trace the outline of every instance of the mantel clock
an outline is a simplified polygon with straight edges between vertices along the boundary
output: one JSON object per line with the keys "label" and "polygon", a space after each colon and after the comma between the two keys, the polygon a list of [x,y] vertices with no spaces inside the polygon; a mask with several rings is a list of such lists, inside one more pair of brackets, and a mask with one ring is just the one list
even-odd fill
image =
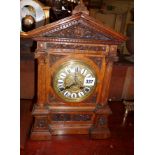
{"label": "mantel clock", "polygon": [[111,113],[110,107],[109,107],[107,102],[110,82],[113,65],[113,62],[117,60],[117,45],[125,41],[127,38],[121,34],[118,33],[95,20],[87,14],[79,12],[81,13],[76,13],[71,16],[36,29],[28,32],[24,37],[32,37],[37,43],[37,47],[35,53],[35,57],[38,63],[37,88],[37,101],[34,106],[32,113],[34,117],[34,121],[31,133],[31,139],[36,140],[50,140],[53,135],[76,134],[89,134],[92,139],[103,139],[110,136],[110,131],[108,127],[108,117]]}

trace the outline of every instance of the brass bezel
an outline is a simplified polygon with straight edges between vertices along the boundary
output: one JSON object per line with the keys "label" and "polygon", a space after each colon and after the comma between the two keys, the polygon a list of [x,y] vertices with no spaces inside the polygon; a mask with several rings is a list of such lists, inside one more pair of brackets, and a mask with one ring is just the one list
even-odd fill
{"label": "brass bezel", "polygon": [[[93,68],[90,67],[90,65],[80,60],[74,59],[76,60],[68,60],[68,61],[63,63],[62,65],[58,67],[54,73],[53,78],[53,89],[55,93],[56,93],[58,97],[62,99],[63,101],[72,103],[74,102],[78,103],[76,102],[81,102],[87,99],[92,95],[96,88],[97,82],[97,77],[96,73]],[[58,79],[57,76],[62,69],[63,68],[66,66],[70,65],[74,65],[72,64],[79,64],[83,66],[86,66],[95,78],[95,80],[96,78],[95,83],[90,92],[84,96],[80,98],[71,99],[64,97],[63,93],[62,95],[61,93],[58,89],[57,84]]]}

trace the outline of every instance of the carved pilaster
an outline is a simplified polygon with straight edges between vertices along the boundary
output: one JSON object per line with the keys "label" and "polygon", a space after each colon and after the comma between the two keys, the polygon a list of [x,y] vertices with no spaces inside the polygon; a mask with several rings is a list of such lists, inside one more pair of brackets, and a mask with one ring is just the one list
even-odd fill
{"label": "carved pilaster", "polygon": [[108,97],[109,95],[109,91],[111,79],[113,66],[113,62],[117,61],[118,60],[117,53],[117,45],[110,45],[109,52],[107,56],[106,57],[106,68],[104,77],[103,82],[103,83],[107,83],[106,84],[102,86],[102,90],[101,93],[102,91],[100,98],[100,103],[102,106],[106,104],[107,104]]}
{"label": "carved pilaster", "polygon": [[38,87],[37,86],[38,90],[37,93],[38,93],[37,95],[38,99],[37,104],[41,107],[43,107],[46,101],[45,95],[46,91],[46,86],[45,88],[46,84],[45,85],[46,77],[46,64],[48,60],[47,57],[47,53],[43,52],[39,52],[38,49],[35,54],[35,58],[37,59],[38,63]]}
{"label": "carved pilaster", "polygon": [[47,57],[48,54],[46,52],[38,50],[36,50],[35,53],[35,59],[37,59],[38,63],[39,64],[43,64],[43,65],[47,63],[48,60]]}
{"label": "carved pilaster", "polygon": [[102,92],[100,97],[100,101],[99,101],[101,105],[103,105],[107,104],[108,97],[109,93],[109,90],[111,78],[112,73],[113,63],[112,61],[109,61],[107,64],[104,77],[103,82],[103,83],[107,83],[102,86],[102,91],[100,92]]}
{"label": "carved pilaster", "polygon": [[108,62],[117,62],[118,61],[117,50],[117,45],[110,45],[110,47],[108,55],[106,57],[106,62],[108,65]]}

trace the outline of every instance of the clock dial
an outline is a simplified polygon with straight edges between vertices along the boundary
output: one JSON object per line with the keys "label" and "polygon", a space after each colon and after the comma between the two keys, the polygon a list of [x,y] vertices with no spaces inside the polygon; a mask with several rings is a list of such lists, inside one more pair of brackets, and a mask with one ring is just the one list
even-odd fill
{"label": "clock dial", "polygon": [[96,75],[93,69],[88,65],[78,60],[73,60],[65,63],[60,67],[57,70],[54,76],[53,83],[56,94],[65,101],[70,102],[78,102],[82,101],[88,97],[92,94],[96,86]]}

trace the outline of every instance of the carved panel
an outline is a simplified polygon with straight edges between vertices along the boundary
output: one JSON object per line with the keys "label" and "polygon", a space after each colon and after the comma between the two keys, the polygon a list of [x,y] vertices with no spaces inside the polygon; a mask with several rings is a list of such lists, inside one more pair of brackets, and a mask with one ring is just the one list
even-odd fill
{"label": "carved panel", "polygon": [[54,38],[68,38],[83,39],[100,40],[104,41],[103,40],[107,41],[111,40],[110,36],[106,36],[101,33],[97,31],[92,27],[91,28],[89,24],[88,26],[85,22],[82,21],[84,20],[77,20],[79,21],[74,20],[76,21],[71,21],[71,22],[60,25],[56,28],[43,34],[42,36],[46,37],[49,38],[47,37]]}
{"label": "carved panel", "polygon": [[53,122],[54,121],[91,121],[92,115],[93,114],[52,114],[51,118]]}
{"label": "carved panel", "polygon": [[72,115],[72,121],[91,121],[91,119],[92,115],[88,114],[74,114],[76,115]]}
{"label": "carved panel", "polygon": [[34,127],[37,129],[44,129],[48,128],[48,122],[47,118],[43,117],[42,117],[37,118],[36,116]]}
{"label": "carved panel", "polygon": [[49,32],[45,32],[40,35],[42,36],[48,36],[49,35],[50,37],[50,34],[60,31],[74,25],[78,23],[78,21],[76,20],[71,20],[73,21],[66,22],[62,25],[59,25],[53,29],[48,31]]}
{"label": "carved panel", "polygon": [[101,70],[102,64],[102,59],[104,58],[100,57],[89,57],[89,59],[91,59]]}
{"label": "carved panel", "polygon": [[59,60],[60,59],[64,57],[63,55],[49,55],[49,65],[51,68],[52,64],[53,64]]}
{"label": "carved panel", "polygon": [[71,119],[71,115],[69,114],[53,114],[52,117],[52,121],[70,121]]}
{"label": "carved panel", "polygon": [[[95,51],[99,51],[106,52],[106,46],[93,46],[85,45],[71,44],[73,45],[65,44],[57,44],[47,43],[47,48],[60,49],[74,49],[75,51],[75,49],[79,50],[83,50]],[[84,52],[86,51],[82,51]]]}

